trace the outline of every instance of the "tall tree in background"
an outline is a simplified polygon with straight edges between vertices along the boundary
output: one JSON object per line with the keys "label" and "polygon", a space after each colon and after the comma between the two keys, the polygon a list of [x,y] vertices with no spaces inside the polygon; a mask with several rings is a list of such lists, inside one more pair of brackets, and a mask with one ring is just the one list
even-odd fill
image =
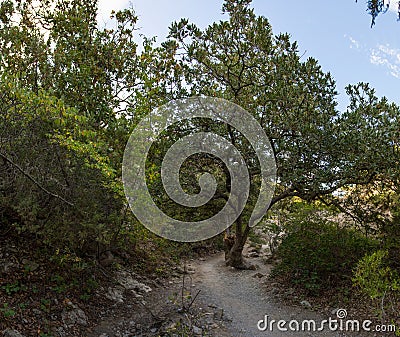
{"label": "tall tree in background", "polygon": [[[335,84],[330,75],[323,72],[315,59],[310,58],[302,62],[295,43],[290,42],[289,36],[285,34],[274,36],[267,18],[256,16],[250,6],[251,0],[225,0],[222,10],[230,16],[228,20],[213,24],[202,30],[185,20],[173,24],[170,29],[171,45],[176,44],[187,64],[187,83],[191,84],[191,94],[201,95],[218,96],[236,103],[251,113],[258,121],[265,131],[272,145],[277,163],[278,188],[270,206],[285,198],[296,196],[308,201],[328,196],[340,188],[352,184],[365,184],[372,180],[376,173],[374,162],[366,163],[357,154],[357,142],[364,141],[358,137],[373,137],[360,129],[357,136],[354,127],[363,116],[350,109],[347,115],[341,116],[336,108],[335,95]],[[227,250],[226,257],[227,264],[239,268],[244,267],[242,251],[250,229],[246,212],[234,223],[235,235]],[[244,154],[253,183],[258,182],[260,172],[254,153],[238,132],[226,126],[225,135]],[[355,102],[363,93],[354,91],[353,95]],[[249,200],[254,200],[258,191],[254,188]],[[359,168],[361,160],[365,166]]]}

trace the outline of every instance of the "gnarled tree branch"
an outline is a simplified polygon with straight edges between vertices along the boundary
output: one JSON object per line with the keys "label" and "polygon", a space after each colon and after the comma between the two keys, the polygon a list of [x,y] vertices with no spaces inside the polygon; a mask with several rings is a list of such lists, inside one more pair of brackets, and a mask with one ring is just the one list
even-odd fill
{"label": "gnarled tree branch", "polygon": [[62,197],[48,190],[44,187],[33,177],[17,164],[11,159],[2,153],[0,151],[0,157],[2,157],[5,161],[9,163],[19,171],[27,178],[43,191],[49,195],[62,201],[70,206],[74,206],[75,205]]}

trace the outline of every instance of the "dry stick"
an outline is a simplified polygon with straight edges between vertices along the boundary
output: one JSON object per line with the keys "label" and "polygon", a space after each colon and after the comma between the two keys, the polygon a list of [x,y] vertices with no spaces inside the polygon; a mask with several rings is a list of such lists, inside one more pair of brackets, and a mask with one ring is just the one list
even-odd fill
{"label": "dry stick", "polygon": [[181,295],[181,299],[182,309],[185,310],[186,310],[186,307],[184,302],[184,298],[185,282],[185,278],[187,270],[186,260],[184,263],[184,273],[182,279],[182,284]]}
{"label": "dry stick", "polygon": [[381,300],[381,306],[382,314],[382,318],[381,320],[382,322],[385,315],[384,305],[384,301],[386,294],[386,290],[385,290]]}
{"label": "dry stick", "polygon": [[187,310],[189,310],[194,302],[201,291],[201,289],[199,289],[194,297],[191,302],[190,302],[188,307]]}
{"label": "dry stick", "polygon": [[53,197],[59,199],[70,206],[74,207],[74,204],[68,201],[62,197],[58,195],[51,192],[44,187],[34,178],[29,174],[22,169],[19,165],[15,163],[9,158],[5,155],[1,153],[0,152],[0,157],[1,157],[8,162],[17,169],[26,177],[31,181],[44,192]]}
{"label": "dry stick", "polygon": [[[185,312],[186,311],[190,310],[191,307],[195,301],[201,291],[202,290],[198,290],[196,294],[193,298],[189,304],[187,308],[184,302],[184,297],[185,283],[185,279],[187,271],[187,265],[185,260],[184,265],[184,274],[182,280],[182,287],[181,296],[182,308]],[[188,275],[190,279],[190,293],[192,284],[193,281],[191,276],[189,275]]]}

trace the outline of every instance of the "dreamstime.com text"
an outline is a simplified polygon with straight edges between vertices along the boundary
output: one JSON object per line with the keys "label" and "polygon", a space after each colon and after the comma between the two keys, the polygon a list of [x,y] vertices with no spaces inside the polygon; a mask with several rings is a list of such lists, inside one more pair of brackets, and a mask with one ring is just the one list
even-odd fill
{"label": "dreamstime.com text", "polygon": [[319,321],[311,319],[303,320],[287,320],[279,319],[281,320],[271,319],[268,314],[263,317],[265,318],[258,321],[257,326],[258,330],[261,331],[271,332],[276,331],[312,332],[325,331],[358,332],[362,331],[384,333],[393,333],[400,330],[395,324],[382,324],[376,325],[370,320],[366,320],[346,319],[347,315],[347,311],[344,309],[338,309],[336,312],[336,318],[328,317],[330,318]]}

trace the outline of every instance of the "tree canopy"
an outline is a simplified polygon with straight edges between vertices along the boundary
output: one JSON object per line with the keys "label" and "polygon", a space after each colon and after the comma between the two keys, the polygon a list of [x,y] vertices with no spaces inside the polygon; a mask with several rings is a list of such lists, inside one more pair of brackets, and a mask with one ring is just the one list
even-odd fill
{"label": "tree canopy", "polygon": [[[130,8],[112,14],[114,27],[99,28],[96,21],[97,3],[77,0],[17,1],[6,0],[0,4],[0,70],[2,78],[1,127],[2,186],[8,195],[0,200],[2,213],[17,214],[20,220],[47,228],[46,224],[52,222],[69,233],[75,225],[84,232],[89,227],[92,234],[81,242],[104,239],[103,228],[121,234],[120,226],[129,227],[126,211],[121,179],[121,165],[124,148],[130,133],[145,115],[155,108],[173,99],[194,96],[207,96],[223,98],[239,105],[252,114],[264,131],[272,145],[277,166],[277,187],[271,206],[284,199],[296,196],[307,201],[318,200],[341,207],[348,206],[335,196],[338,190],[370,185],[380,181],[395,183],[398,178],[398,107],[384,98],[378,99],[370,85],[361,83],[347,87],[350,103],[346,111],[337,111],[335,82],[331,74],[323,72],[315,58],[303,60],[289,34],[274,34],[267,18],[255,14],[250,0],[225,0],[223,10],[229,18],[202,29],[184,19],[171,25],[169,38],[156,48],[154,38],[144,38],[141,53],[134,39],[137,17]],[[217,177],[218,185],[216,196],[207,207],[191,209],[170,202],[163,187],[160,172],[163,153],[181,136],[200,131],[212,131],[228,139],[243,154],[250,174],[251,186],[248,205],[236,224],[236,250],[240,252],[250,230],[249,217],[256,201],[261,180],[259,161],[253,148],[241,133],[223,123],[215,123],[199,118],[190,123],[181,122],[166,131],[151,150],[147,167],[148,184],[161,208],[173,216],[200,219],[221,208],[230,192],[229,173],[224,165],[211,156],[197,155],[188,159],[181,171],[182,182],[189,193],[199,193],[198,177],[203,169]],[[377,6],[378,2],[369,2],[368,6]]]}
{"label": "tree canopy", "polygon": [[[376,22],[376,18],[381,14],[385,13],[389,10],[390,2],[394,0],[386,0],[388,1],[382,0],[367,0],[367,11],[371,16],[371,27],[373,27],[374,26]],[[397,0],[398,8],[398,20],[400,20],[400,2],[398,1]]]}
{"label": "tree canopy", "polygon": [[[398,301],[389,302],[400,289],[400,198],[400,107],[383,97],[379,98],[369,83],[349,84],[345,90],[350,104],[343,110],[338,109],[336,83],[332,74],[324,71],[316,58],[304,58],[289,34],[274,32],[267,17],[255,15],[251,0],[224,0],[223,5],[224,19],[201,29],[185,18],[170,24],[168,37],[159,44],[154,37],[143,37],[140,48],[135,39],[138,18],[131,7],[112,13],[108,27],[100,27],[97,22],[98,2],[82,0],[2,0],[0,4],[0,238],[8,251],[0,250],[1,285],[0,330],[16,323],[44,336],[57,334],[53,319],[64,320],[63,314],[92,296],[91,309],[104,309],[94,304],[110,285],[111,273],[122,275],[121,264],[130,264],[155,280],[178,260],[198,248],[207,253],[211,242],[189,243],[168,241],[147,230],[138,215],[131,213],[124,183],[124,153],[131,135],[142,122],[167,105],[174,108],[173,123],[156,135],[152,134],[134,148],[141,154],[143,143],[153,142],[145,155],[131,165],[144,167],[145,185],[154,204],[169,217],[186,224],[212,218],[227,206],[241,211],[223,234],[209,240],[220,249],[224,242],[226,263],[237,268],[248,268],[242,253],[249,236],[256,242],[261,231],[268,232],[268,242],[280,247],[270,250],[277,255],[285,273],[284,283],[311,291],[324,289],[331,294],[350,294],[352,281],[372,298],[379,298],[379,308],[398,317]],[[240,117],[225,108],[223,118],[209,118],[221,113],[211,105],[206,116],[174,119],[181,112],[179,102],[203,102],[208,99],[234,105]],[[265,178],[261,151],[275,160],[276,177],[272,199],[257,206]],[[210,191],[214,192],[205,204],[180,203],[171,197],[171,186],[191,199]],[[387,9],[384,1],[368,1],[367,5],[374,25],[376,17]],[[247,190],[238,192],[228,164],[244,169],[239,176]],[[242,128],[230,123],[232,116],[250,125],[256,136],[248,138]],[[161,227],[160,235],[175,229],[150,216],[150,220]],[[31,309],[28,324],[19,319],[27,306]],[[224,151],[224,157],[207,150],[210,143]],[[193,153],[192,140],[201,135],[199,151]],[[162,174],[174,170],[172,183],[166,184]],[[148,129],[157,129],[161,118],[157,114]],[[186,136],[185,150],[177,154],[176,147]],[[181,302],[196,300],[187,298],[184,278]],[[26,252],[15,252],[14,246],[28,245]],[[338,282],[347,282],[345,291],[337,291]],[[28,257],[41,263],[39,268],[27,261]],[[42,292],[36,292],[25,285],[35,285]],[[175,165],[163,166],[166,157]],[[272,149],[263,146],[267,137]],[[198,107],[189,103],[188,110]]]}
{"label": "tree canopy", "polygon": [[[286,33],[275,36],[267,19],[256,15],[249,5],[252,1],[238,1],[226,0],[222,10],[230,16],[228,20],[213,24],[202,30],[185,20],[172,24],[170,31],[171,40],[164,45],[178,49],[181,61],[186,63],[186,80],[190,85],[191,94],[223,97],[242,106],[256,118],[267,134],[272,145],[277,165],[278,188],[270,206],[285,198],[296,196],[309,201],[317,199],[325,200],[325,196],[332,196],[333,192],[350,185],[364,185],[374,180],[381,171],[393,166],[398,159],[396,145],[392,140],[398,129],[395,122],[399,112],[397,107],[388,103],[385,99],[378,100],[367,84],[361,84],[347,87],[351,102],[346,113],[339,112],[336,107],[336,92],[335,83],[330,73],[324,73],[316,60],[312,58],[302,61],[295,44]],[[259,171],[256,157],[239,133],[228,128],[219,130],[246,155],[246,161],[254,183],[259,181]],[[238,246],[242,246],[249,228],[239,219],[236,228]],[[387,149],[392,149],[395,157],[387,157]],[[376,135],[377,122],[383,134]],[[384,137],[392,129],[391,136]],[[252,191],[257,193],[257,187]]]}

